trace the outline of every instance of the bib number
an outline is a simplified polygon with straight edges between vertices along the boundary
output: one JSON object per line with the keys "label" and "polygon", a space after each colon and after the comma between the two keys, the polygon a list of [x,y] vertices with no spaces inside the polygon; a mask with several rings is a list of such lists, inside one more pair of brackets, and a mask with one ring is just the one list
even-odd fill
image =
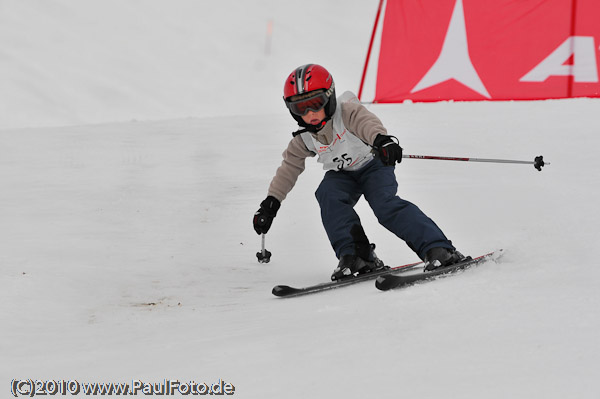
{"label": "bib number", "polygon": [[338,164],[337,167],[338,170],[341,170],[348,166],[352,165],[352,158],[347,156],[349,155],[346,152],[339,157],[335,157],[332,161]]}

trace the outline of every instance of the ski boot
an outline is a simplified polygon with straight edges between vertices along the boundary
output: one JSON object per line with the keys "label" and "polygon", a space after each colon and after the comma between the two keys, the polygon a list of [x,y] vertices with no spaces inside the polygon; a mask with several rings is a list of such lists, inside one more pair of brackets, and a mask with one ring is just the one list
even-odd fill
{"label": "ski boot", "polygon": [[374,253],[375,244],[370,244],[373,261],[366,260],[357,255],[344,255],[341,257],[338,265],[331,276],[331,280],[334,281],[375,271],[388,268]]}
{"label": "ski boot", "polygon": [[459,251],[441,247],[437,247],[431,249],[426,253],[424,261],[425,266],[424,269],[426,271],[430,271],[442,267],[449,266],[456,263],[466,260],[471,257],[466,257],[459,252]]}

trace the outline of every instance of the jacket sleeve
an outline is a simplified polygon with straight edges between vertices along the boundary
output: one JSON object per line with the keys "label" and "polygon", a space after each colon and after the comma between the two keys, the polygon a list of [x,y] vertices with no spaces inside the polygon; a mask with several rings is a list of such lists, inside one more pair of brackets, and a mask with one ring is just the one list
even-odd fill
{"label": "jacket sleeve", "polygon": [[351,102],[342,103],[342,118],[345,126],[356,136],[366,143],[372,145],[378,134],[387,135],[387,131],[378,117],[374,114],[366,109],[362,104]]}
{"label": "jacket sleeve", "polygon": [[316,154],[308,150],[305,145],[300,136],[295,136],[290,142],[287,148],[282,154],[283,160],[271,182],[269,187],[268,194],[276,198],[280,201],[283,201],[294,186],[299,176],[305,170],[305,159],[310,156],[314,157]]}

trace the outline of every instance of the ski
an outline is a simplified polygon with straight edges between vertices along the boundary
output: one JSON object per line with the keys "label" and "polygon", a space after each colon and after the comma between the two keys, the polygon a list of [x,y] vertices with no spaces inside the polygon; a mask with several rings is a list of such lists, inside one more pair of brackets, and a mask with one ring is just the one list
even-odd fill
{"label": "ski", "polygon": [[372,280],[384,275],[391,273],[399,273],[414,269],[419,266],[423,266],[423,261],[395,267],[387,267],[384,269],[356,276],[334,281],[322,283],[304,287],[293,287],[286,285],[277,285],[272,290],[272,294],[279,297],[292,297],[330,290]]}
{"label": "ski", "polygon": [[468,257],[466,260],[452,265],[435,269],[431,271],[422,271],[412,274],[393,275],[391,274],[379,276],[376,280],[375,287],[383,291],[399,288],[434,279],[442,276],[446,276],[455,272],[466,269],[484,262],[488,260],[497,260],[502,253],[502,250],[498,250],[475,258]]}

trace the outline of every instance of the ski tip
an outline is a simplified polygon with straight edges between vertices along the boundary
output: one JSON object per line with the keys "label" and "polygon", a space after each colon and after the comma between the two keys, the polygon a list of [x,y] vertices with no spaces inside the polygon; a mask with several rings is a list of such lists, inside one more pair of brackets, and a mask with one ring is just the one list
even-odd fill
{"label": "ski tip", "polygon": [[498,259],[504,255],[504,249],[498,249],[492,253],[491,258],[494,261],[498,260]]}
{"label": "ski tip", "polygon": [[272,294],[276,296],[280,297],[288,295],[295,290],[291,287],[286,285],[276,285],[272,290]]}

